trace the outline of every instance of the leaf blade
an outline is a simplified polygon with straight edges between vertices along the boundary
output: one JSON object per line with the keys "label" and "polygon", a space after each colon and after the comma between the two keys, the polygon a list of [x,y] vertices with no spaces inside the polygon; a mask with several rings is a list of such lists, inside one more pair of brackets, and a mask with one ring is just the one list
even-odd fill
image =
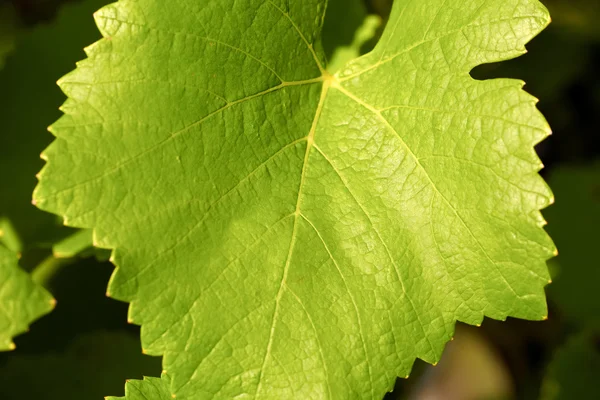
{"label": "leaf blade", "polygon": [[[544,261],[555,251],[544,231],[539,209],[552,202],[552,195],[537,173],[541,165],[532,147],[550,131],[535,107],[535,100],[521,91],[521,82],[502,80],[476,82],[467,75],[475,64],[524,52],[523,44],[543,27],[548,18],[537,1],[512,1],[507,7],[533,16],[508,15],[509,26],[493,10],[495,2],[472,2],[479,7],[463,15],[489,18],[488,24],[466,25],[472,37],[493,26],[506,42],[492,41],[471,53],[460,46],[450,60],[439,44],[451,36],[460,44],[465,42],[452,25],[465,22],[453,17],[460,2],[430,2],[424,16],[416,5],[407,15],[420,15],[413,27],[396,32],[407,6],[398,5],[379,46],[333,77],[324,71],[319,32],[325,2],[245,2],[246,12],[224,14],[217,4],[198,6],[184,2],[170,9],[151,1],[121,1],[96,14],[105,39],[88,49],[88,59],[60,82],[70,99],[63,108],[67,114],[52,127],[57,139],[45,153],[49,160],[35,195],[40,207],[66,215],[70,225],[93,228],[100,246],[114,248],[113,260],[118,267],[109,286],[111,296],[131,302],[130,317],[142,327],[142,343],[149,354],[165,354],[164,365],[171,378],[171,392],[179,396],[234,396],[245,393],[258,398],[375,397],[390,389],[396,375],[407,375],[416,356],[435,363],[457,320],[476,324],[486,315],[502,319],[509,315],[542,320],[547,315],[543,287],[549,281]],[[68,151],[85,147],[94,134],[102,140],[102,157]],[[71,162],[90,167],[73,175]],[[281,53],[295,56],[292,71]],[[130,58],[139,51],[142,62]],[[107,101],[107,91],[119,93]],[[148,100],[158,92],[161,101]]]}

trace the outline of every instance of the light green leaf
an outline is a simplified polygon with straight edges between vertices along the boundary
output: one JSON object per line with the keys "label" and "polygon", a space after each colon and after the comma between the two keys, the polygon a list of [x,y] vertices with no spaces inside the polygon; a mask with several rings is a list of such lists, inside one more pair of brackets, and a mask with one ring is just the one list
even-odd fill
{"label": "light green leaf", "polygon": [[595,399],[600,398],[600,387],[598,383],[600,379],[600,353],[595,338],[589,333],[580,333],[570,338],[563,347],[559,348],[550,364],[542,386],[540,400],[547,400]]}
{"label": "light green leaf", "polygon": [[12,223],[9,219],[5,218],[0,218],[0,242],[7,248],[14,253],[18,254],[22,252],[23,248],[23,244]]}
{"label": "light green leaf", "polygon": [[524,54],[524,44],[550,21],[546,9],[535,0],[459,0],[397,1],[384,34],[372,52],[350,63],[334,76],[327,73],[320,38],[325,0],[230,0],[217,2],[137,0],[121,0],[95,14],[105,39],[87,48],[88,58],[59,82],[69,98],[62,109],[66,114],[51,128],[57,138],[43,154],[47,161],[34,196],[40,208],[61,214],[71,226],[93,228],[99,247],[114,248],[113,261],[118,267],[108,288],[113,297],[131,302],[130,318],[142,326],[142,344],[149,354],[164,354],[163,365],[170,375],[170,391],[179,398],[381,398],[398,376],[407,376],[416,356],[430,362],[437,361],[458,320],[477,325],[483,317],[543,319],[547,312],[543,286],[549,281],[545,260],[554,254],[554,246],[542,228],[544,222],[539,210],[552,202],[552,194],[538,174],[541,164],[532,147],[549,134],[548,126],[535,107],[536,100],[521,90],[523,82],[505,79],[477,81],[468,76],[474,66]]}
{"label": "light green leaf", "polygon": [[169,381],[168,376],[164,375],[162,378],[156,378],[146,377],[142,380],[132,380],[127,382],[125,389],[125,397],[118,398],[114,397],[107,397],[106,400],[118,400],[122,399],[131,400],[167,400],[172,398],[169,392]]}
{"label": "light green leaf", "polygon": [[[18,399],[63,400],[75,400],[102,399],[106,391],[114,395],[123,394],[126,378],[130,375],[150,374],[157,370],[160,361],[142,354],[138,341],[131,334],[121,331],[105,332],[99,331],[78,336],[63,352],[36,354],[20,354],[17,350],[0,368],[2,383],[0,387],[0,398],[8,400]],[[170,400],[170,397],[158,397],[157,400]]]}
{"label": "light green leaf", "polygon": [[549,221],[548,231],[556,241],[560,254],[556,261],[558,270],[555,275],[553,284],[548,287],[548,294],[565,316],[586,326],[594,326],[600,329],[600,302],[595,294],[597,290],[597,284],[600,280],[600,263],[597,252],[599,242],[597,230],[600,225],[600,161],[586,166],[564,165],[552,171],[549,181],[559,200],[543,214]]}
{"label": "light green leaf", "polygon": [[29,275],[19,267],[17,255],[0,244],[0,351],[11,350],[15,348],[12,338],[17,335],[26,331],[30,323],[53,310],[55,302],[51,295],[44,289],[32,281]]}

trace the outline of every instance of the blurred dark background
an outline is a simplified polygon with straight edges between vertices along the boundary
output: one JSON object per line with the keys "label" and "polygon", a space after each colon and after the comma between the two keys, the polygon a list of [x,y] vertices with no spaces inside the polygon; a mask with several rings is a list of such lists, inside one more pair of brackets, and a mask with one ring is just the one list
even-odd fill
{"label": "blurred dark background", "polygon": [[[541,0],[550,10],[554,22],[527,46],[529,53],[514,60],[477,67],[471,74],[476,79],[507,77],[525,80],[525,89],[540,99],[538,106],[553,128],[553,135],[536,147],[545,167],[541,172],[555,193],[556,204],[544,211],[549,231],[558,246],[559,256],[548,263],[554,282],[548,287],[549,319],[543,322],[485,320],[480,328],[458,324],[455,339],[448,345],[441,362],[435,368],[417,360],[410,379],[400,379],[386,399],[450,400],[519,399],[600,399],[600,300],[596,294],[600,278],[600,258],[595,250],[600,246],[600,47],[600,0]],[[85,56],[81,49],[99,38],[90,14],[109,0],[0,0],[0,110],[5,132],[0,133],[0,156],[20,164],[27,177],[12,177],[12,186],[0,182],[1,193],[18,186],[18,205],[0,198],[0,214],[17,214],[22,220],[15,228],[25,240],[22,266],[29,271],[52,253],[47,237],[68,235],[58,220],[24,204],[35,184],[34,173],[43,165],[37,155],[52,139],[44,129],[61,115],[57,108],[65,100],[54,82]],[[32,325],[31,332],[15,339],[18,351],[0,354],[0,399],[90,399],[108,395],[122,395],[125,379],[160,374],[160,359],[143,356],[140,351],[139,328],[126,324],[127,306],[103,296],[113,266],[92,256],[75,258],[46,284],[58,301],[57,310]],[[380,33],[384,26],[393,0],[331,0],[328,15],[345,16],[326,19],[325,48],[331,52],[339,45],[348,45],[368,13],[381,17]],[[377,41],[377,35],[362,46],[363,53]],[[335,39],[328,40],[328,31],[336,31]],[[43,235],[36,227],[45,226]]]}

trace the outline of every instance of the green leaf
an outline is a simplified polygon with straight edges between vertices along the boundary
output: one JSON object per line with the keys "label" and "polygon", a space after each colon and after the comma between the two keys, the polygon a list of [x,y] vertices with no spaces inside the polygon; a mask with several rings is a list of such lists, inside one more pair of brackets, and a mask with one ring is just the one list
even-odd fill
{"label": "green leaf", "polygon": [[7,248],[14,253],[20,254],[23,249],[23,245],[19,236],[16,232],[13,225],[9,219],[5,218],[0,218],[0,242]]}
{"label": "green leaf", "polygon": [[600,328],[600,301],[592,294],[597,292],[597,284],[600,280],[600,265],[597,254],[598,240],[597,230],[600,225],[600,162],[585,166],[564,165],[551,172],[549,181],[559,201],[543,213],[549,222],[548,231],[555,240],[560,252],[556,260],[558,270],[555,275],[553,284],[548,287],[548,294],[566,317],[587,326],[594,326]]}
{"label": "green leaf", "polygon": [[64,96],[56,84],[56,80],[71,69],[83,55],[82,47],[98,38],[99,34],[93,25],[92,12],[111,0],[87,0],[78,4],[68,5],[63,8],[55,21],[47,25],[41,25],[21,36],[17,47],[0,73],[0,119],[2,123],[0,136],[0,217],[8,217],[25,247],[42,244],[47,245],[69,233],[54,216],[40,211],[31,204],[32,191],[36,184],[35,174],[44,165],[39,153],[51,142],[52,136],[46,132],[48,126],[61,115],[57,109],[64,100]]}
{"label": "green leaf", "polygon": [[166,400],[171,398],[169,391],[169,378],[164,374],[162,378],[157,378],[145,377],[142,381],[136,380],[128,381],[125,390],[125,397],[118,398],[114,397],[107,397],[106,400],[118,400],[122,399],[131,400]]}
{"label": "green leaf", "polygon": [[17,335],[26,331],[30,323],[53,310],[55,302],[51,295],[44,289],[32,281],[29,275],[19,267],[17,255],[0,244],[0,275],[2,279],[0,287],[0,351],[11,350],[15,348],[12,338]]}
{"label": "green leaf", "polygon": [[595,399],[600,398],[600,387],[598,383],[600,379],[600,353],[598,349],[597,339],[588,333],[580,333],[570,338],[565,345],[557,351],[548,368],[548,372],[543,382],[540,399],[547,400]]}
{"label": "green leaf", "polygon": [[[115,394],[122,394],[127,376],[133,374],[139,375],[153,373],[160,361],[141,354],[138,341],[131,335],[123,331],[113,332],[94,332],[79,336],[64,352],[37,354],[20,354],[16,352],[0,369],[2,380],[0,387],[0,398],[7,399],[80,400],[87,399],[102,399],[106,391]],[[159,397],[158,400],[166,400],[170,397]]]}
{"label": "green leaf", "polygon": [[320,36],[325,0],[265,1],[261,0],[193,1],[122,0],[95,13],[104,38],[87,49],[88,58],[59,82],[69,99],[62,108],[66,114],[50,128],[57,138],[43,154],[47,161],[34,196],[39,207],[63,215],[70,226],[93,228],[98,246],[114,249],[113,260],[118,267],[108,288],[113,297],[131,302],[130,319],[142,326],[142,343],[148,354],[164,354],[163,365],[170,375],[170,392],[181,398],[378,398],[391,388],[396,377],[407,375],[415,358],[437,361],[458,320],[477,325],[485,315],[502,320],[508,316],[541,320],[547,315],[544,288],[549,279],[545,261],[555,252],[539,210],[552,202],[552,194],[538,174],[541,164],[532,147],[549,134],[548,126],[535,107],[536,100],[521,90],[523,82],[506,79],[475,81],[468,72],[478,64],[515,57],[525,52],[524,44],[548,24],[547,10],[535,0],[504,0],[396,2],[386,29],[374,50],[331,75],[326,70]]}

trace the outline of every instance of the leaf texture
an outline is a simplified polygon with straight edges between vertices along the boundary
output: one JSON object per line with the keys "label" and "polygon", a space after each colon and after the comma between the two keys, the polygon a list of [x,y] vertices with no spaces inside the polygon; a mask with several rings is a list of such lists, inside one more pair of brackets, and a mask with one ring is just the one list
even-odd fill
{"label": "leaf texture", "polygon": [[61,108],[66,114],[50,128],[57,138],[43,154],[47,161],[34,196],[39,207],[62,215],[71,226],[93,228],[97,246],[115,249],[112,258],[117,267],[109,286],[110,296],[131,302],[130,319],[142,326],[142,343],[149,354],[164,354],[163,366],[170,376],[169,391],[180,399],[229,398],[381,398],[399,376],[407,376],[416,357],[435,363],[458,320],[477,325],[483,317],[543,319],[546,315],[544,288],[549,279],[545,261],[555,253],[539,210],[552,202],[552,194],[537,173],[542,166],[532,147],[549,134],[548,126],[535,107],[536,99],[522,91],[523,82],[506,79],[476,81],[468,74],[474,66],[524,54],[524,44],[548,24],[547,10],[536,0],[452,0],[396,1],[385,31],[373,51],[347,64],[334,75],[328,73],[320,38],[326,0],[226,0],[217,2],[122,0],[95,13],[104,38],[87,49],[88,58],[59,82],[69,99]]}

